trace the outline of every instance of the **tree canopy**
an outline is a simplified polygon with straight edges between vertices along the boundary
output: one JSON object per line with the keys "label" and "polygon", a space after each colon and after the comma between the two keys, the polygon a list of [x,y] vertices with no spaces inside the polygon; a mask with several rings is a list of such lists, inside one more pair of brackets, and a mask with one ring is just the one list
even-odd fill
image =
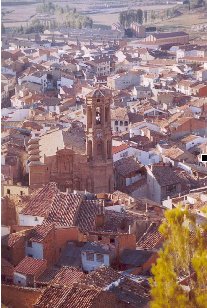
{"label": "tree canopy", "polygon": [[[152,268],[153,279],[150,279],[152,300],[151,304],[151,308],[172,308],[176,307],[187,308],[205,308],[207,303],[207,240],[206,236],[207,232],[207,225],[197,226],[193,215],[187,210],[183,210],[180,208],[176,208],[171,210],[167,210],[165,214],[165,220],[160,227],[160,233],[164,236],[165,240],[163,248],[159,253],[159,256],[156,263]],[[185,278],[186,282],[181,282]]]}
{"label": "tree canopy", "polygon": [[130,10],[121,12],[119,16],[119,21],[121,25],[125,28],[128,28],[132,22],[136,22],[142,25],[144,17],[143,14],[143,11],[140,9],[136,10]]}
{"label": "tree canopy", "polygon": [[79,14],[76,9],[77,8],[72,8],[67,5],[63,7],[58,5],[54,5],[53,3],[49,2],[44,2],[44,3],[40,5],[36,8],[37,13],[42,13],[52,15],[56,16],[55,17],[55,22],[53,23],[55,27],[58,26],[64,26],[74,28],[79,28],[79,29],[83,28],[88,27],[92,28],[93,23],[92,19],[87,16]]}

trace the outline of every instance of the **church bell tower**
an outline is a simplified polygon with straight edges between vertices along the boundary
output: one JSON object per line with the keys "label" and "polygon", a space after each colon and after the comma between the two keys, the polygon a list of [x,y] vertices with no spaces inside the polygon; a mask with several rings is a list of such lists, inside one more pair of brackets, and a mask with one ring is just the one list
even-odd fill
{"label": "church bell tower", "polygon": [[86,130],[86,151],[89,165],[92,173],[94,189],[95,193],[101,192],[112,193],[114,184],[113,171],[112,148],[112,141],[111,118],[110,110],[111,98],[111,91],[107,89],[102,88],[98,87],[86,96],[86,113],[87,117]]}

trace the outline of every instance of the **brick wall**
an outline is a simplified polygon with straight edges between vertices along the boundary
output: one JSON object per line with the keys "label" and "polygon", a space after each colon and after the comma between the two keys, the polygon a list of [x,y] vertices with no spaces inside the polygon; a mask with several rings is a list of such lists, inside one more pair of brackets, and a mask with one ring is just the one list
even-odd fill
{"label": "brick wall", "polygon": [[49,233],[47,236],[44,240],[43,245],[43,258],[47,260],[48,266],[52,266],[56,261],[55,248],[56,247],[55,242],[55,229],[53,228]]}
{"label": "brick wall", "polygon": [[36,302],[39,297],[42,293],[44,289],[33,289],[6,285],[2,284],[1,290],[2,302],[3,304],[11,306],[13,308],[31,308]]}
{"label": "brick wall", "polygon": [[3,199],[2,197],[1,210],[1,221],[3,225],[10,225],[17,224],[17,214],[15,204],[9,197],[4,197]]}
{"label": "brick wall", "polygon": [[8,249],[6,245],[3,245],[2,248],[2,257],[3,257],[9,261],[9,262],[15,266],[25,257],[25,240],[23,236],[22,238],[17,241],[16,244],[11,247],[8,247]]}
{"label": "brick wall", "polygon": [[198,132],[203,135],[206,129],[206,121],[204,120],[192,118],[190,118],[190,119],[179,126],[176,130],[172,131],[172,137],[176,137],[175,138],[184,136],[185,135],[194,132]]}
{"label": "brick wall", "polygon": [[77,227],[66,227],[68,228],[61,227],[63,228],[58,228],[55,230],[55,234],[56,252],[56,259],[57,261],[64,247],[68,241],[82,241],[82,235],[79,231]]}
{"label": "brick wall", "polygon": [[124,235],[120,235],[118,239],[119,243],[119,254],[121,254],[121,252],[125,249],[136,249],[136,236],[133,234],[122,234]]}

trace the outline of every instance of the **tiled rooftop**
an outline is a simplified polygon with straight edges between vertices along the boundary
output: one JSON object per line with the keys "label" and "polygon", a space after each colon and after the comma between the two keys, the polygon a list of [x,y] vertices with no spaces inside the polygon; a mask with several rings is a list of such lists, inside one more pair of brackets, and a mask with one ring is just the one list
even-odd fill
{"label": "tiled rooftop", "polygon": [[54,278],[51,282],[51,285],[58,285],[71,286],[71,288],[73,284],[83,280],[81,279],[83,279],[85,275],[81,270],[80,272],[77,268],[71,267],[62,267],[58,272]]}
{"label": "tiled rooftop", "polygon": [[46,260],[35,259],[30,257],[26,257],[15,267],[14,272],[17,272],[24,275],[35,275],[39,273],[44,266],[46,266],[47,262]]}
{"label": "tiled rooftop", "polygon": [[114,282],[121,278],[122,277],[121,274],[109,267],[101,267],[94,271],[93,271],[87,275],[85,277],[81,282],[81,284],[84,284],[90,286],[96,286],[103,289],[104,288],[105,288],[113,282]]}
{"label": "tiled rooftop", "polygon": [[160,234],[158,230],[158,226],[156,224],[152,223],[147,230],[138,241],[137,243],[137,247],[141,249],[151,249],[158,248],[161,244],[163,240],[163,238],[161,234]]}
{"label": "tiled rooftop", "polygon": [[55,197],[58,192],[57,185],[54,183],[49,183],[42,189],[38,191],[34,197],[32,197],[21,212],[20,214],[27,215],[46,217],[48,214],[51,208],[52,203]]}

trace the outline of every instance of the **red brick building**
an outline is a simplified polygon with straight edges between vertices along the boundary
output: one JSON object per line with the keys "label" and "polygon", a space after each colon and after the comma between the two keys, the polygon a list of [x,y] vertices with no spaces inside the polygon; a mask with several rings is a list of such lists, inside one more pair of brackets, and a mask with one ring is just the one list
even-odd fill
{"label": "red brick building", "polygon": [[111,113],[110,115],[111,93],[109,90],[98,88],[89,93],[86,98],[86,111],[87,123],[85,129],[77,125],[67,129],[51,131],[42,136],[40,140],[32,139],[30,140],[28,149],[29,153],[29,185],[32,187],[38,187],[52,181],[57,182],[61,190],[86,190],[93,193],[106,192],[112,192],[114,188],[112,152]]}

